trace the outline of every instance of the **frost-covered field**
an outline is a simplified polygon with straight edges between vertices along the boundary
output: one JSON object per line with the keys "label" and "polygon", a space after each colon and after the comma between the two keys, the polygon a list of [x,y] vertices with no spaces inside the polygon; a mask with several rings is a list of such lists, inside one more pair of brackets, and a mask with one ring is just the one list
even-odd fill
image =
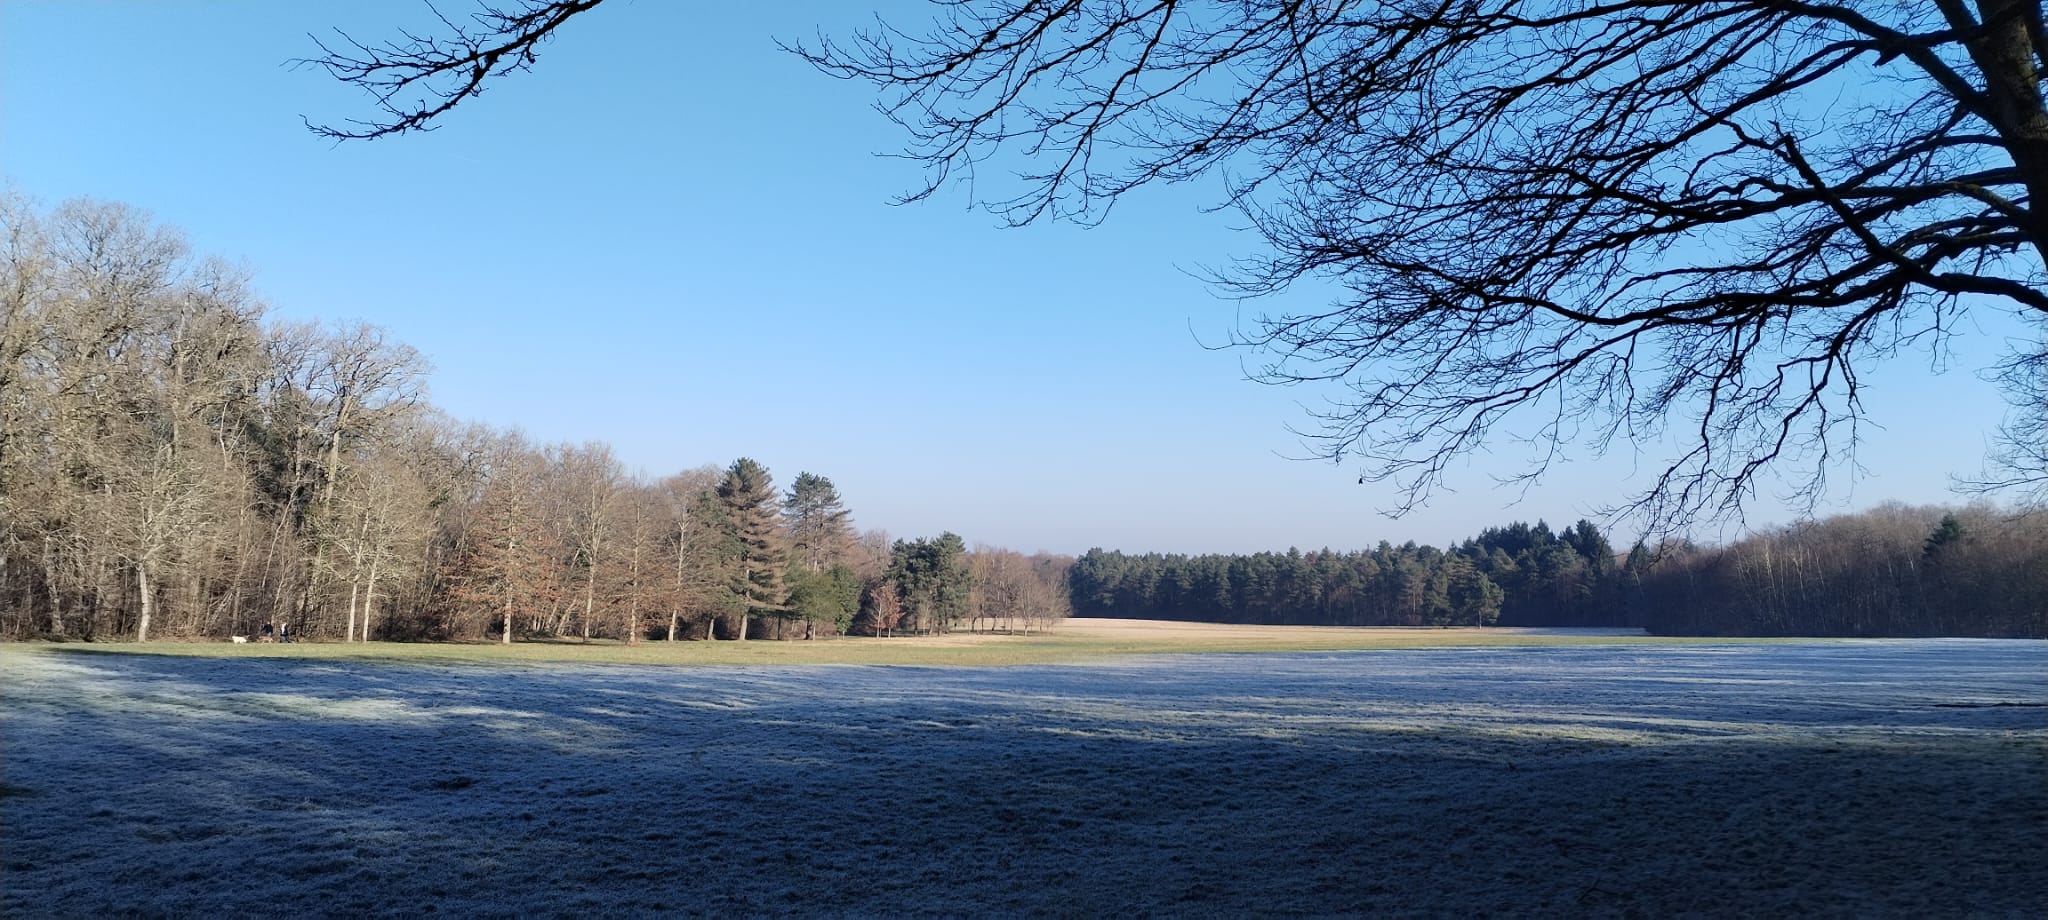
{"label": "frost-covered field", "polygon": [[1161,657],[1008,669],[488,667],[0,651],[0,914],[11,917],[715,914],[1185,916],[1380,914],[1757,914],[2041,916],[2048,913],[2048,643],[1942,640],[1739,646],[1531,648]]}

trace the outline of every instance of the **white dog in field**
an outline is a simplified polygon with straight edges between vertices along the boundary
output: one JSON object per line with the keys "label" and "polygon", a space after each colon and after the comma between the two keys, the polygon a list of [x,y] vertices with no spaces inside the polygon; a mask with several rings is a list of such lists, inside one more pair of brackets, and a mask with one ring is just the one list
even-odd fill
{"label": "white dog in field", "polygon": [[236,635],[231,637],[231,641],[236,644],[246,644],[248,641],[248,637],[244,636]]}

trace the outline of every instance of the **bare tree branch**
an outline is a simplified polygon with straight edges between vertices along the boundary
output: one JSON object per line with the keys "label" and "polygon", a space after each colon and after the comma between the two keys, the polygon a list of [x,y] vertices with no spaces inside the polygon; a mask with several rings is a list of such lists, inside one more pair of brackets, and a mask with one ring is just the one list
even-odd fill
{"label": "bare tree branch", "polygon": [[[1308,437],[1320,457],[1363,464],[1363,478],[1399,485],[1398,512],[1425,502],[1459,458],[1510,435],[1534,443],[1530,482],[1574,452],[1676,444],[1655,482],[1620,508],[1661,527],[1736,515],[1761,486],[1794,477],[1810,502],[1855,451],[1868,369],[1908,348],[1937,344],[1967,312],[1988,309],[2048,317],[2048,217],[2032,206],[2048,192],[2048,112],[2041,89],[2043,18],[2041,0],[1234,0],[935,0],[925,29],[889,23],[789,48],[829,75],[873,82],[927,177],[905,200],[920,200],[960,181],[1009,222],[1101,220],[1120,196],[1147,185],[1216,175],[1265,246],[1215,279],[1229,294],[1270,296],[1307,277],[1343,291],[1325,310],[1259,317],[1235,342],[1259,356],[1258,380],[1337,387]],[[419,38],[322,61],[342,79],[370,87],[387,115],[366,136],[421,127],[476,90],[588,3],[539,3],[481,14],[482,36]],[[398,102],[418,81],[452,80],[423,106]]]}
{"label": "bare tree branch", "polygon": [[1853,460],[1868,366],[1949,331],[1962,311],[1987,307],[2048,314],[2043,268],[2048,232],[2032,204],[2048,185],[2048,128],[2035,67],[2040,3],[1987,0],[1976,8],[1869,3],[1508,0],[1481,3],[1255,2],[1210,5],[1013,1],[940,3],[941,21],[921,37],[882,28],[800,51],[828,74],[874,81],[930,171],[921,198],[975,165],[1017,163],[1016,192],[987,202],[1018,224],[1049,216],[1087,221],[1132,188],[1228,170],[1228,200],[1249,216],[1269,249],[1216,279],[1236,295],[1267,296],[1312,276],[1347,290],[1327,311],[1261,317],[1238,341],[1265,356],[1258,379],[1343,386],[1308,435],[1320,456],[1364,463],[1363,479],[1400,485],[1399,513],[1426,501],[1457,459],[1511,434],[1535,441],[1533,479],[1575,443],[1595,451],[1675,437],[1681,447],[1652,485],[1623,507],[1662,527],[1735,515],[1762,484],[1796,474],[1813,501],[1833,466]]}
{"label": "bare tree branch", "polygon": [[571,18],[595,8],[604,0],[523,0],[518,6],[485,6],[470,16],[468,25],[451,19],[429,5],[446,34],[401,33],[401,39],[369,46],[340,31],[332,41],[312,37],[322,52],[318,58],[294,60],[294,65],[318,67],[369,95],[380,115],[370,120],[350,120],[340,125],[307,123],[314,134],[335,139],[368,139],[434,129],[436,120],[464,101],[480,95],[490,80],[530,68],[537,59],[539,46]]}

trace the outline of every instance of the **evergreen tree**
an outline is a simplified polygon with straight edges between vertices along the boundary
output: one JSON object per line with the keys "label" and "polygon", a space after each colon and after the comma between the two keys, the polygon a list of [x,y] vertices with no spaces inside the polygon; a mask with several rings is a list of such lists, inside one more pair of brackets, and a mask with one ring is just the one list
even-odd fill
{"label": "evergreen tree", "polygon": [[1487,575],[1461,557],[1453,556],[1459,562],[1452,569],[1448,582],[1448,597],[1452,612],[1452,623],[1465,626],[1492,626],[1497,622],[1504,593]]}
{"label": "evergreen tree", "polygon": [[737,639],[746,640],[751,616],[780,615],[787,611],[783,574],[785,556],[776,496],[769,472],[756,461],[744,457],[734,461],[715,490],[723,513],[722,523],[732,543],[734,565],[730,573],[731,591],[743,605]]}
{"label": "evergreen tree", "polygon": [[888,578],[900,588],[905,619],[912,620],[913,628],[926,631],[943,631],[966,616],[971,606],[971,576],[964,561],[965,545],[958,535],[948,532],[935,539],[895,542]]}
{"label": "evergreen tree", "polygon": [[849,512],[845,509],[833,483],[825,477],[805,472],[798,475],[783,500],[782,507],[787,526],[793,564],[808,572],[819,573],[844,560],[854,540]]}
{"label": "evergreen tree", "polygon": [[789,576],[790,589],[789,606],[791,614],[805,622],[805,639],[813,638],[818,625],[825,624],[836,633],[848,633],[855,615],[859,612],[862,586],[859,576],[850,567],[840,564],[823,571],[811,571],[800,568]]}
{"label": "evergreen tree", "polygon": [[1962,543],[1968,532],[1953,513],[1946,513],[1941,519],[1936,529],[1928,536],[1923,546],[1923,558],[1931,562],[1937,561],[1952,547]]}

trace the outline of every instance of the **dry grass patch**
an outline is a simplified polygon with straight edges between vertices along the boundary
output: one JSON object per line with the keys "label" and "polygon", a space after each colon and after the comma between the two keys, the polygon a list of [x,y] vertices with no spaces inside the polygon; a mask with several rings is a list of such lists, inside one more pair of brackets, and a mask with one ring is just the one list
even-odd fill
{"label": "dry grass patch", "polygon": [[1092,618],[1068,620],[1048,634],[959,633],[884,638],[848,637],[810,641],[646,642],[636,646],[610,640],[520,641],[507,646],[495,643],[311,643],[238,645],[222,642],[103,643],[23,646],[30,649],[175,656],[367,661],[409,661],[463,664],[815,665],[1002,666],[1072,662],[1127,655],[1209,653],[1258,653],[1465,647],[1726,644],[1732,640],[1649,636],[1639,630],[1484,628],[1397,628],[1270,626]]}

